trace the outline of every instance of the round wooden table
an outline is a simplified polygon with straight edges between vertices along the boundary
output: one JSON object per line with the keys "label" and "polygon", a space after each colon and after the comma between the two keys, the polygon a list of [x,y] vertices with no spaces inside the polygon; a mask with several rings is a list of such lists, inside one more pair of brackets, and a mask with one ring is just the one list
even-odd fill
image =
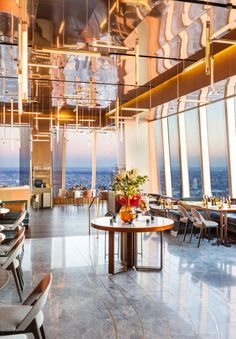
{"label": "round wooden table", "polygon": [[[115,220],[111,217],[103,217],[92,220],[91,225],[94,228],[98,230],[109,231],[109,258],[108,273],[111,274],[119,273],[134,268],[139,270],[154,271],[161,271],[163,266],[163,231],[172,229],[174,225],[174,221],[170,219],[161,217],[140,216],[139,218],[134,220],[131,224],[124,223],[118,216]],[[137,234],[144,232],[159,232],[160,236],[160,267],[137,266]],[[126,269],[121,271],[115,272],[114,261],[114,232],[119,232],[123,237],[124,241],[123,242],[124,250],[126,254]]]}
{"label": "round wooden table", "polygon": [[7,270],[0,267],[0,289],[4,287],[8,282],[10,278],[10,275],[8,271]]}

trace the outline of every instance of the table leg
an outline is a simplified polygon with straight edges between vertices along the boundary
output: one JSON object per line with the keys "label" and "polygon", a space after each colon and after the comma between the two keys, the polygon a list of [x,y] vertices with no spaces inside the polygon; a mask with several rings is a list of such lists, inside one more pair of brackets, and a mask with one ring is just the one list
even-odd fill
{"label": "table leg", "polygon": [[109,255],[108,272],[110,274],[114,274],[114,232],[109,232]]}
{"label": "table leg", "polygon": [[126,244],[127,254],[127,269],[129,269],[137,266],[137,234],[132,232],[128,232],[130,233],[127,233],[127,240]]}
{"label": "table leg", "polygon": [[229,247],[231,247],[231,243],[232,242],[228,241],[228,237],[227,232],[228,234],[227,230],[228,232],[227,225],[227,211],[225,211],[224,218],[224,236],[223,234],[224,238],[224,246]]}
{"label": "table leg", "polygon": [[162,270],[163,266],[163,231],[161,231],[159,232],[160,236],[160,265],[159,267],[149,266],[137,266],[136,268],[137,270],[146,271],[158,271],[160,272]]}
{"label": "table leg", "polygon": [[224,218],[222,210],[220,213],[220,241],[223,242],[224,240]]}

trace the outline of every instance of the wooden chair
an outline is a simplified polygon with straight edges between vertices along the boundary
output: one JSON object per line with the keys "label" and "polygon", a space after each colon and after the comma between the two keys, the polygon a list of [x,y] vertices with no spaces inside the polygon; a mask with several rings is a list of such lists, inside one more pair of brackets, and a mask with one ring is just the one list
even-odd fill
{"label": "wooden chair", "polygon": [[200,242],[203,238],[203,234],[205,230],[208,230],[212,228],[216,229],[217,238],[217,242],[219,246],[219,236],[218,223],[214,221],[210,220],[206,220],[196,209],[192,208],[191,207],[191,212],[193,219],[194,217],[194,222],[193,222],[191,231],[190,240],[189,242],[191,242],[192,237],[194,229],[195,228],[200,229],[199,239],[198,242],[198,247],[197,245],[198,249],[200,245]]}
{"label": "wooden chair", "polygon": [[177,232],[177,238],[179,233],[181,223],[185,224],[183,240],[184,243],[186,237],[189,221],[193,223],[194,221],[193,217],[190,214],[182,205],[178,205],[178,210],[180,215],[178,231]]}
{"label": "wooden chair", "polygon": [[37,286],[28,297],[21,305],[0,305],[0,336],[4,335],[17,334],[32,333],[36,339],[46,339],[44,330],[43,325],[44,318],[42,310],[47,300],[52,280],[52,274],[50,273],[43,278]]}

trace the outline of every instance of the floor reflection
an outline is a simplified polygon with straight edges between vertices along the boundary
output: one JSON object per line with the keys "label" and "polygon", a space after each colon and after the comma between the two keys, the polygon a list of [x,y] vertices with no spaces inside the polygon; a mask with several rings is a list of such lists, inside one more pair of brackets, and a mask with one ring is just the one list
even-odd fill
{"label": "floor reflection", "polygon": [[[25,296],[44,274],[50,270],[53,274],[53,284],[49,299],[45,309],[45,327],[49,338],[146,338],[234,338],[236,327],[236,292],[235,245],[230,248],[220,247],[213,247],[205,240],[197,250],[197,239],[190,244],[166,234],[164,238],[164,270],[160,273],[140,272],[132,271],[114,276],[107,276],[107,258],[105,262],[104,233],[100,232],[98,236],[76,236],[60,238],[27,239],[25,245],[25,252],[23,266],[26,286],[24,292]],[[158,263],[158,254],[159,238],[158,234],[143,235],[144,256],[139,256],[139,263],[153,265]],[[0,293],[0,302],[5,303],[18,301],[13,281]]]}

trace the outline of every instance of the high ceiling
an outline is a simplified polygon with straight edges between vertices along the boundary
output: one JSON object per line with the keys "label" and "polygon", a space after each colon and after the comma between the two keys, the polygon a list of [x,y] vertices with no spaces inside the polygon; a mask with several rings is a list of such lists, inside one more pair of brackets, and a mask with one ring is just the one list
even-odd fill
{"label": "high ceiling", "polygon": [[[158,118],[158,112],[166,101],[174,101],[176,97],[198,91],[203,87],[212,85],[212,75],[206,75],[203,67],[199,69],[202,79],[193,79],[190,87],[188,75],[181,72],[205,56],[206,36],[206,22],[210,21],[212,34],[218,32],[217,38],[227,37],[231,39],[235,38],[236,3],[232,0],[201,1],[159,0],[109,0],[28,0],[29,52],[29,75],[30,101],[24,104],[24,111],[39,111],[45,114],[55,113],[59,106],[61,111],[68,119],[74,119],[77,110],[82,126],[88,124],[101,127],[114,125],[115,107],[119,96],[119,104],[123,116],[137,114],[139,108],[148,109],[155,108],[147,118]],[[17,69],[18,19],[20,15],[15,0],[0,0],[0,33],[1,37],[0,54],[0,101],[9,109],[10,97],[16,104],[18,97]],[[216,70],[216,83],[235,74],[235,68],[221,67],[220,72]],[[229,44],[211,43],[211,55],[217,55],[221,50],[229,48]],[[166,83],[165,92],[158,96],[159,87]],[[171,79],[175,81],[171,91],[167,82]],[[136,111],[126,111],[125,107],[136,109]],[[53,65],[46,69],[42,64]]]}

